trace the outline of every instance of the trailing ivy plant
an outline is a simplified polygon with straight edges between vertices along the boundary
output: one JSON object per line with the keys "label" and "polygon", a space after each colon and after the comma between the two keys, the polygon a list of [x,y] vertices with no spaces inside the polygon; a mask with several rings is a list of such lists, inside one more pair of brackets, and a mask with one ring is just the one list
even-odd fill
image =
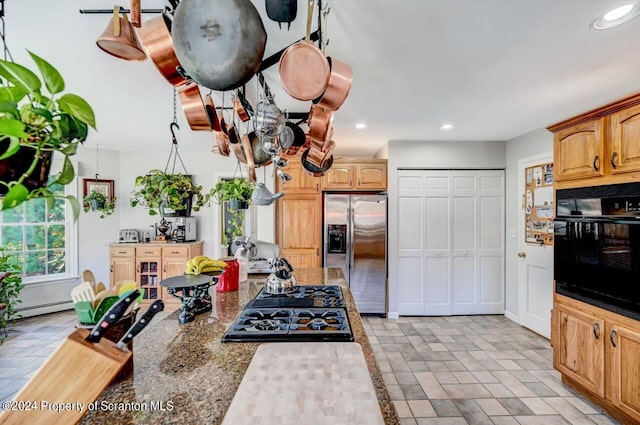
{"label": "trailing ivy plant", "polygon": [[0,345],[7,336],[6,328],[9,323],[13,323],[17,318],[21,317],[16,310],[16,305],[22,302],[19,298],[20,292],[24,286],[20,275],[21,271],[20,267],[15,263],[15,258],[6,254],[4,248],[0,246],[0,328],[3,332],[0,336]]}
{"label": "trailing ivy plant", "polygon": [[109,198],[100,192],[92,191],[83,198],[83,208],[84,212],[96,211],[100,212],[100,218],[102,219],[110,215],[114,212],[115,208],[115,203],[116,197]]}
{"label": "trailing ivy plant", "polygon": [[203,191],[202,186],[194,184],[190,175],[180,173],[170,174],[164,171],[157,169],[149,170],[146,175],[138,176],[135,181],[135,185],[130,202],[131,206],[134,207],[139,205],[147,208],[149,215],[163,214],[164,209],[168,208],[178,212],[187,208],[187,200],[192,199],[192,209],[197,212],[201,207],[210,205],[210,195]]}
{"label": "trailing ivy plant", "polygon": [[[30,199],[37,198],[45,198],[49,207],[53,207],[55,198],[65,198],[70,202],[74,218],[78,218],[80,207],[78,200],[72,196],[55,195],[51,189],[52,184],[66,185],[74,180],[75,171],[69,157],[76,154],[78,146],[86,140],[89,127],[96,128],[94,111],[82,97],[70,93],[62,94],[65,89],[65,82],[59,72],[49,63],[33,53],[29,53],[39,72],[39,76],[23,65],[0,59],[0,139],[3,143],[0,152],[0,161],[15,164],[15,155],[20,151],[27,151],[32,161],[24,171],[6,181],[0,180],[0,197],[3,197],[1,206],[2,210],[13,208]],[[42,161],[50,161],[52,152],[56,152],[64,158],[62,170],[55,178],[51,179],[41,187],[31,187],[26,183],[40,172],[39,165]]]}

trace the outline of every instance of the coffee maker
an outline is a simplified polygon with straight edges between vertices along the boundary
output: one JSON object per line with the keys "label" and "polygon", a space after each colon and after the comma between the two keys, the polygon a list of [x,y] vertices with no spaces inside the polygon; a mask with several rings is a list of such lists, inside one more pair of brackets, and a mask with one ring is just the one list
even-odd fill
{"label": "coffee maker", "polygon": [[173,229],[171,235],[173,241],[178,242],[188,242],[196,240],[196,217],[185,217],[179,216],[177,217],[166,217],[167,222],[171,223],[171,228]]}

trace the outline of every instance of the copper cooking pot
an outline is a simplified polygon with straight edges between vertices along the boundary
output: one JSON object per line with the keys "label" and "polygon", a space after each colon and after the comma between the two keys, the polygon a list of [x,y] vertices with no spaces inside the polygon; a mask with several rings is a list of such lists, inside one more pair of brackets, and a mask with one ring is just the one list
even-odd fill
{"label": "copper cooking pot", "polygon": [[349,94],[352,83],[352,70],[350,66],[344,63],[329,57],[328,60],[330,64],[331,70],[330,78],[326,89],[322,96],[314,100],[314,102],[332,111],[336,111],[342,106]]}
{"label": "copper cooking pot", "polygon": [[139,37],[149,57],[164,78],[171,84],[176,87],[184,85],[188,82],[183,76],[178,73],[177,68],[180,64],[175,54],[170,30],[171,24],[166,8],[161,15],[146,22],[142,26],[138,31]]}
{"label": "copper cooking pot", "polygon": [[330,69],[326,56],[310,40],[311,24],[314,5],[314,0],[309,0],[307,19],[307,30],[305,39],[287,48],[281,57],[279,68],[279,74],[282,85],[285,91],[291,96],[296,99],[305,101],[314,99],[322,95],[329,83]]}
{"label": "copper cooking pot", "polygon": [[256,178],[255,165],[251,143],[248,137],[242,137],[242,147],[244,151],[246,160],[246,166],[250,182],[256,182]]}
{"label": "copper cooking pot", "polygon": [[198,84],[192,82],[178,88],[178,95],[186,118],[192,130],[196,131],[211,130],[211,126],[207,114],[206,109],[203,103]]}
{"label": "copper cooking pot", "polygon": [[97,46],[104,51],[118,58],[133,61],[142,61],[146,59],[146,55],[139,43],[134,29],[124,13],[120,17],[120,7],[115,5],[112,17],[106,29],[96,42]]}
{"label": "copper cooking pot", "polygon": [[306,173],[314,177],[321,177],[325,175],[328,170],[332,167],[334,157],[331,155],[326,159],[323,165],[319,167],[311,163],[308,158],[311,149],[307,149],[302,155],[301,159],[301,163]]}
{"label": "copper cooking pot", "polygon": [[210,127],[214,135],[214,139],[217,152],[226,157],[230,155],[229,142],[229,137],[222,130],[221,126],[213,100],[210,94],[206,94],[205,97],[205,107]]}
{"label": "copper cooking pot", "polygon": [[313,139],[324,141],[329,139],[331,135],[332,129],[331,125],[333,120],[333,112],[326,108],[320,105],[312,105],[310,110],[309,121],[309,127],[308,136]]}

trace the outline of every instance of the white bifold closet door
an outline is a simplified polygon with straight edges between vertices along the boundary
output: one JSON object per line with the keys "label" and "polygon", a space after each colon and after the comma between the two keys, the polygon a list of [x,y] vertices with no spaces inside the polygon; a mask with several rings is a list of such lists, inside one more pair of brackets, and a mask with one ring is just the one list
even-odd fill
{"label": "white bifold closet door", "polygon": [[504,170],[398,170],[398,260],[399,314],[404,315],[435,315],[504,314],[504,230],[505,226],[504,203]]}

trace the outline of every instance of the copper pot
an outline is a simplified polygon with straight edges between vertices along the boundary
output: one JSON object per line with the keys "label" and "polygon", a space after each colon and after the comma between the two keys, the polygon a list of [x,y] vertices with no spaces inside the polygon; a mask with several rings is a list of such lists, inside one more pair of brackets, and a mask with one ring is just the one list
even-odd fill
{"label": "copper pot", "polygon": [[178,95],[186,118],[192,130],[196,131],[209,130],[211,129],[205,106],[204,106],[200,92],[199,87],[196,83],[190,83],[180,87],[178,90]]}
{"label": "copper pot", "polygon": [[312,105],[309,117],[309,127],[308,136],[313,139],[324,141],[330,138],[331,130],[331,126],[333,119],[333,112],[320,105]]}
{"label": "copper pot", "polygon": [[215,146],[214,150],[226,157],[230,155],[229,142],[229,137],[222,130],[221,126],[213,100],[210,94],[206,94],[205,97],[205,107],[210,127],[214,135]]}
{"label": "copper pot", "polygon": [[314,99],[322,95],[329,83],[330,69],[327,59],[321,50],[316,47],[310,40],[311,21],[313,16],[314,0],[309,0],[307,19],[307,30],[305,39],[287,48],[281,57],[279,68],[279,74],[282,85],[285,91],[291,96],[296,99],[305,101]]}
{"label": "copper pot", "polygon": [[352,83],[352,70],[350,66],[340,61],[328,58],[330,64],[331,70],[330,78],[326,89],[322,96],[313,102],[316,103],[332,111],[337,111],[345,101],[349,94]]}
{"label": "copper pot", "polygon": [[315,165],[309,161],[308,157],[310,153],[310,148],[302,154],[301,161],[302,166],[306,173],[314,177],[320,177],[324,176],[331,167],[333,163],[333,155],[329,156],[321,167]]}
{"label": "copper pot", "polygon": [[175,54],[170,31],[171,23],[166,11],[159,16],[148,21],[138,30],[138,34],[147,54],[163,77],[173,86],[178,87],[187,83],[186,79],[178,73],[177,68],[180,64]]}
{"label": "copper pot", "polygon": [[127,18],[127,15],[123,13],[120,18],[120,7],[115,5],[113,15],[106,29],[96,42],[97,46],[104,51],[118,58],[133,61],[142,61],[146,59],[146,55],[143,50],[138,41],[133,27]]}
{"label": "copper pot", "polygon": [[242,147],[244,151],[246,159],[246,166],[250,182],[256,182],[255,161],[254,163],[253,152],[252,147],[248,137],[242,137]]}

